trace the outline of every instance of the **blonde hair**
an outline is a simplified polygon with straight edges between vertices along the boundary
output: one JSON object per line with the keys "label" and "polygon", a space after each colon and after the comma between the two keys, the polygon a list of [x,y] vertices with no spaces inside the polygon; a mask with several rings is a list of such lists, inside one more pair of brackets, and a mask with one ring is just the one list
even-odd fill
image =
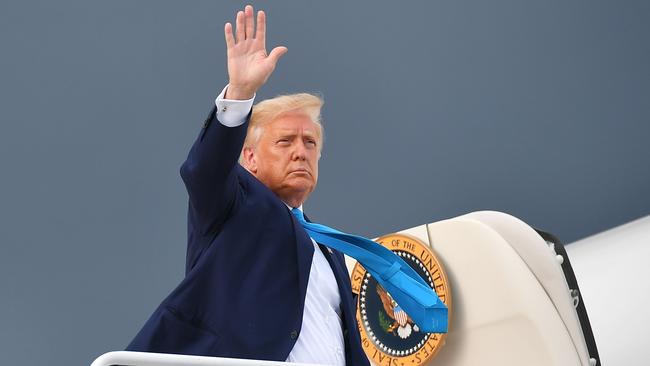
{"label": "blonde hair", "polygon": [[298,112],[306,114],[317,126],[317,133],[320,140],[319,147],[319,153],[322,148],[323,134],[323,128],[321,122],[321,108],[324,102],[321,96],[308,93],[296,93],[298,94],[281,95],[270,99],[264,100],[254,105],[242,151],[242,155],[239,161],[243,163],[243,149],[249,147],[255,147],[259,141],[263,131],[264,125],[278,118],[283,114],[294,112]]}

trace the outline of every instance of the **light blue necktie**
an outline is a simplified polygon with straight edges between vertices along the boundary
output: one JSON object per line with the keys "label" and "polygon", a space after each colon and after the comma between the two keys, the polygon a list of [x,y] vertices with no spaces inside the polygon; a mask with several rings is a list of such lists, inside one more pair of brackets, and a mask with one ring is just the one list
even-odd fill
{"label": "light blue necktie", "polygon": [[344,233],[326,226],[306,221],[301,210],[295,208],[291,211],[307,232],[309,236],[317,242],[339,251],[359,261],[363,266],[384,289],[388,291],[393,298],[422,330],[429,333],[446,333],[448,325],[448,310],[445,304],[441,302],[437,295],[417,273],[405,261],[388,249],[377,243],[362,237]]}

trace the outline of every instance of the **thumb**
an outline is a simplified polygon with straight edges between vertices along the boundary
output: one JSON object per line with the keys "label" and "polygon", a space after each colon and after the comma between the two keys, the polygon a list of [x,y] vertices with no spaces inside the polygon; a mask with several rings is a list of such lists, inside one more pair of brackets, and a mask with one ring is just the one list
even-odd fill
{"label": "thumb", "polygon": [[276,47],[269,53],[268,58],[275,64],[277,63],[281,56],[288,52],[288,51],[287,47],[282,46]]}

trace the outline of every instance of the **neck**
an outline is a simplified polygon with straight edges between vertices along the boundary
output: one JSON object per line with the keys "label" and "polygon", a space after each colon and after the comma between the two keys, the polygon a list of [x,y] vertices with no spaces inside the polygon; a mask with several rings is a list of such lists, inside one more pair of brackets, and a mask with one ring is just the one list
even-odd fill
{"label": "neck", "polygon": [[289,206],[293,208],[297,208],[301,206],[306,200],[306,197],[281,197],[279,198]]}

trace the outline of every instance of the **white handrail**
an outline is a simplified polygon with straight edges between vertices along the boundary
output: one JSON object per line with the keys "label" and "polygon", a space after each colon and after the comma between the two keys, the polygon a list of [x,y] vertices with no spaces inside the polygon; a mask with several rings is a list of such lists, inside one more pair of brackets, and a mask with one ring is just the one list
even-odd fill
{"label": "white handrail", "polygon": [[278,362],[276,361],[268,361],[214,357],[171,354],[142,352],[120,351],[114,351],[103,354],[93,361],[92,366],[109,366],[113,365],[134,366],[318,366],[313,364]]}

